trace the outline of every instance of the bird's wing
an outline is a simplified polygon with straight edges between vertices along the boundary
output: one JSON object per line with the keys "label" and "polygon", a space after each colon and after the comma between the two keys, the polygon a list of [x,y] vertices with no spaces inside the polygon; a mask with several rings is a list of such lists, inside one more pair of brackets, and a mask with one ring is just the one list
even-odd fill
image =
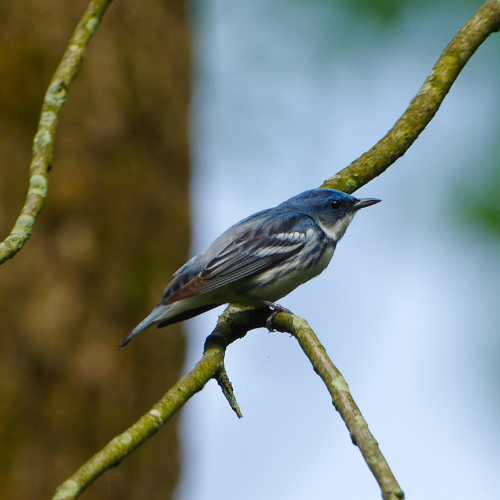
{"label": "bird's wing", "polygon": [[207,263],[201,271],[173,293],[166,293],[161,304],[166,305],[199,294],[209,292],[261,272],[288,258],[303,247],[314,235],[314,222],[308,217],[301,214],[286,215],[264,219],[257,227],[248,227],[219,252],[216,256]]}

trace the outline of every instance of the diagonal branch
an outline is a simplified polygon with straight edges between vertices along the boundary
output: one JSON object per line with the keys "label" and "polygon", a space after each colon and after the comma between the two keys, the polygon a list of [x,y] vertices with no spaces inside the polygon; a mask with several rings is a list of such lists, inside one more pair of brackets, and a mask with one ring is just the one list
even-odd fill
{"label": "diagonal branch", "polygon": [[165,394],[161,400],[126,431],[112,440],[68,479],[58,487],[53,500],[74,500],[99,477],[106,471],[116,466],[129,454],[154,434],[195,394],[201,390],[210,379],[217,378],[219,371],[224,369],[224,359],[226,347],[235,340],[244,336],[249,330],[264,326],[269,313],[266,309],[256,311],[252,309],[242,310],[236,308],[228,307],[220,318],[215,330],[206,340],[203,357],[188,374],[183,377]]}
{"label": "diagonal branch", "polygon": [[50,83],[44,98],[37,132],[33,142],[33,153],[29,173],[29,186],[26,201],[9,236],[0,243],[0,264],[13,257],[24,245],[31,235],[33,226],[47,196],[48,182],[47,174],[52,165],[54,139],[59,115],[70,87],[82,64],[86,48],[102,17],[111,0],[91,0],[85,12],[77,26],[68,44],[62,59]]}
{"label": "diagonal branch", "polygon": [[[116,466],[129,454],[160,429],[195,393],[200,391],[211,378],[217,378],[220,371],[224,369],[224,359],[227,346],[236,340],[245,336],[248,331],[265,326],[270,312],[266,309],[241,308],[229,306],[221,316],[215,329],[207,339],[203,356],[191,371],[177,382],[163,397],[159,402],[126,431],[111,441],[58,488],[52,500],[74,500],[104,472]],[[315,334],[305,320],[289,313],[278,313],[273,321],[275,327],[294,336],[309,359],[315,371],[322,379],[331,395],[333,403],[349,430],[353,443],[358,447],[379,485],[385,500],[402,500],[404,496],[377,444],[349,391],[347,384],[341,374],[331,361]]]}
{"label": "diagonal branch", "polygon": [[349,430],[353,444],[357,446],[380,487],[384,500],[400,500],[404,498],[404,494],[398,484],[378,446],[377,442],[371,433],[365,420],[353,399],[346,382],[342,375],[331,360],[315,334],[306,321],[292,314],[278,314],[274,322],[275,327],[294,336],[311,363],[315,371],[322,379],[331,395],[333,404]]}
{"label": "diagonal branch", "polygon": [[463,68],[475,52],[491,33],[499,31],[500,27],[500,2],[496,0],[488,0],[471,18],[460,30],[445,49],[428,76],[421,88],[408,107],[392,128],[378,143],[348,166],[324,182],[321,187],[341,190],[348,193],[352,193],[382,173],[399,158],[403,156],[434,116],[448,92]]}

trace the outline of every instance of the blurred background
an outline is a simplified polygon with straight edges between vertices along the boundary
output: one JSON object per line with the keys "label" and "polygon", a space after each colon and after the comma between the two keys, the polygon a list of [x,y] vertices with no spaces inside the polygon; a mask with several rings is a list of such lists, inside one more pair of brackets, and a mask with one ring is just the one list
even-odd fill
{"label": "blurred background", "polygon": [[[154,345],[147,341],[118,354],[118,342],[156,302],[167,278],[187,259],[190,241],[189,190],[190,185],[187,120],[191,83],[190,39],[183,2],[114,2],[92,40],[82,70],[72,86],[60,118],[48,198],[29,242],[17,256],[0,267],[0,499],[51,499],[57,486],[112,438],[133,423],[177,379],[184,360],[184,337],[179,326],[174,327]],[[0,1],[0,231],[2,238],[9,233],[26,195],[30,151],[45,90],[87,2],[71,2],[22,0],[16,3]],[[106,478],[90,487],[85,496],[95,499],[165,498],[179,479],[177,419]]]}
{"label": "blurred background", "polygon": [[[187,372],[201,355],[203,343],[222,308],[184,323],[187,357],[181,330],[173,327],[145,335],[118,354],[115,349],[120,338],[152,309],[172,273],[188,256],[204,249],[219,233],[245,216],[318,185],[370,148],[395,122],[419,88],[445,45],[481,4],[474,1],[355,1],[311,0],[150,2],[146,5],[123,0],[113,2],[89,48],[84,68],[72,88],[60,123],[48,201],[26,248],[1,268],[0,437],[0,496],[7,498],[45,498],[76,467],[149,408],[183,371]],[[307,319],[348,381],[354,397],[408,498],[454,498],[495,497],[500,487],[499,373],[500,343],[500,155],[498,139],[500,99],[499,39],[493,34],[466,66],[435,118],[404,157],[356,194],[384,201],[358,215],[339,246],[327,272],[279,302]],[[280,498],[357,499],[379,498],[378,488],[332,405],[326,390],[291,337],[259,329],[229,347],[226,363],[244,418],[238,421],[213,382],[187,404],[180,418],[180,452],[172,423],[83,494],[91,498],[174,498],[178,500]],[[14,4],[0,1],[0,126],[4,140],[0,142],[0,229],[6,235],[24,199],[29,152],[43,93],[70,34],[86,4],[24,1]]]}

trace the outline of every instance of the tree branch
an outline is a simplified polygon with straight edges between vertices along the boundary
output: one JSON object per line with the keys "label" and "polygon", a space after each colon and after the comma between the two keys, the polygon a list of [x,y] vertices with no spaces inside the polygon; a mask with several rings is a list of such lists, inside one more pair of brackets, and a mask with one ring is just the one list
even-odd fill
{"label": "tree branch", "polygon": [[126,431],[112,440],[67,480],[58,487],[53,500],[74,500],[102,474],[107,470],[116,466],[129,454],[147,439],[153,435],[195,394],[202,389],[211,378],[216,378],[220,371],[224,369],[224,359],[226,347],[235,340],[244,336],[249,330],[264,326],[269,313],[267,309],[257,310],[250,308],[244,310],[229,306],[221,316],[215,329],[207,339],[205,345],[204,353],[201,359],[189,373],[182,378],[164,395],[162,399]]}
{"label": "tree branch", "polygon": [[315,371],[322,379],[331,395],[333,404],[349,430],[352,441],[360,450],[367,464],[374,476],[382,492],[382,497],[386,500],[400,500],[404,498],[404,494],[398,484],[378,446],[377,442],[371,433],[366,422],[351,395],[347,384],[342,375],[332,362],[316,335],[305,320],[292,314],[283,313],[277,315],[273,325],[280,331],[289,333],[296,338],[300,346],[310,361]]}
{"label": "tree branch", "polygon": [[83,16],[77,26],[70,40],[60,63],[50,83],[44,98],[37,132],[33,142],[33,153],[29,173],[29,186],[26,201],[9,236],[0,243],[0,264],[13,257],[24,245],[31,235],[33,226],[47,196],[48,182],[47,174],[52,165],[54,139],[59,115],[70,87],[80,68],[84,57],[86,48],[102,17],[111,0],[91,0]]}
{"label": "tree branch", "polygon": [[[206,341],[203,357],[189,373],[178,381],[163,397],[159,402],[126,431],[111,441],[58,488],[52,500],[73,500],[107,470],[116,466],[131,452],[160,429],[196,392],[200,391],[211,378],[217,378],[220,371],[224,369],[224,359],[227,346],[236,340],[245,336],[248,331],[265,326],[270,312],[266,309],[241,308],[230,305],[220,317],[217,326]],[[330,359],[313,331],[305,320],[290,313],[277,313],[273,324],[280,331],[289,333],[294,336],[309,359],[315,371],[321,378],[327,387],[335,407],[344,421],[350,433],[352,441],[360,450],[367,464],[378,482],[385,500],[402,500],[404,496],[377,444],[349,391],[346,381]]]}
{"label": "tree branch", "polygon": [[348,193],[352,193],[382,173],[399,158],[403,156],[434,116],[448,92],[463,68],[475,52],[491,33],[496,32],[500,29],[500,2],[496,0],[488,0],[460,30],[443,52],[419,91],[403,114],[388,133],[372,148],[335,175],[325,181],[320,187],[340,190]]}

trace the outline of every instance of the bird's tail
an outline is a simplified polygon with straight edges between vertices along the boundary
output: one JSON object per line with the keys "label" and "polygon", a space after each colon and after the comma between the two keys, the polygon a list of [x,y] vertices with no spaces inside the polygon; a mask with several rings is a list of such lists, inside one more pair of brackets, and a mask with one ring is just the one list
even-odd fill
{"label": "bird's tail", "polygon": [[154,324],[159,323],[159,317],[167,311],[171,306],[160,305],[154,309],[149,316],[148,316],[131,331],[127,336],[123,338],[119,345],[119,351],[128,344],[132,339],[141,334],[148,328]]}

